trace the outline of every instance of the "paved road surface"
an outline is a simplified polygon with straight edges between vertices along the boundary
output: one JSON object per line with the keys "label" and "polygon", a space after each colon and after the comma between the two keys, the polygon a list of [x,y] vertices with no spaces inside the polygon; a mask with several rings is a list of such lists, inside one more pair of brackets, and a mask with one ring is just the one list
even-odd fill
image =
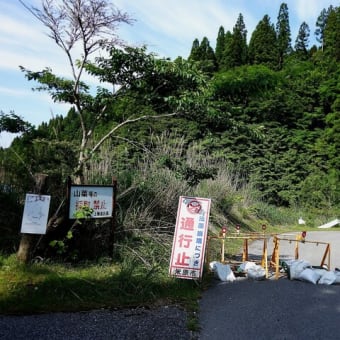
{"label": "paved road surface", "polygon": [[209,290],[205,292],[200,303],[201,340],[254,340],[264,339],[273,340],[296,340],[303,340],[307,339],[314,340],[340,340],[340,285],[324,286],[298,281],[293,281],[283,278],[278,280],[254,281],[246,280],[230,283],[217,282]]}
{"label": "paved road surface", "polygon": [[[328,231],[308,231],[305,238],[306,243],[298,242],[299,258],[310,262],[314,266],[319,266],[320,264],[326,249],[326,243],[330,243],[330,269],[340,268],[340,233],[339,228],[335,228]],[[297,233],[279,235],[280,238],[292,240],[294,241],[283,240],[280,241],[279,251],[281,259],[294,259],[295,255],[295,248],[296,244],[295,239]],[[255,241],[249,245],[248,253],[250,257],[253,255],[257,257],[262,254],[263,246],[263,241]],[[273,237],[267,242],[268,250],[268,255],[271,256],[274,246]],[[308,241],[313,242],[321,242],[319,243],[308,243]]]}
{"label": "paved road surface", "polygon": [[[276,340],[302,340],[306,339],[315,340],[340,340],[340,285],[315,285],[311,283],[288,279],[284,277],[277,280],[272,279],[261,281],[256,281],[245,279],[240,279],[232,283],[226,283],[216,280],[210,288],[204,293],[200,303],[200,310],[201,340],[239,340],[265,339]],[[340,231],[335,231],[307,232],[306,240],[331,243],[331,268],[340,267]],[[313,247],[306,243],[299,247],[300,258],[311,262],[312,265],[319,265],[325,249],[324,245],[313,244]],[[287,258],[294,257],[295,242],[280,242],[280,254],[284,254]],[[262,252],[263,243],[249,245],[249,253],[258,256]],[[273,243],[268,241],[268,253],[271,254]]]}

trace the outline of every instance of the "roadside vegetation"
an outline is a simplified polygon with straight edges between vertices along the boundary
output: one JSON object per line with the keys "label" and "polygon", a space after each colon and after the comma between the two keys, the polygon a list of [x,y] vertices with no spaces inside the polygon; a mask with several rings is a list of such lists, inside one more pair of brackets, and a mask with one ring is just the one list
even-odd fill
{"label": "roadside vegetation", "polygon": [[[210,161],[207,156],[189,151],[180,158],[186,165],[190,164],[193,169],[206,169],[215,173],[214,178],[200,180],[196,185],[188,185],[180,175],[181,168],[176,167],[171,170],[161,165],[165,156],[173,159],[174,155],[183,150],[182,140],[178,139],[177,144],[173,144],[174,138],[157,138],[152,152],[148,153],[135,170],[133,178],[127,184],[127,178],[117,181],[121,183],[117,201],[117,222],[113,257],[108,252],[106,226],[99,227],[85,222],[79,226],[74,238],[80,238],[81,232],[88,236],[91,229],[95,228],[95,238],[90,240],[90,245],[84,241],[80,247],[88,247],[80,253],[71,240],[65,240],[65,248],[57,250],[49,246],[49,252],[42,253],[27,264],[19,262],[11,249],[16,249],[19,241],[19,224],[2,239],[3,249],[7,249],[0,257],[0,313],[11,314],[36,313],[83,310],[101,308],[118,308],[144,306],[152,307],[161,304],[176,304],[194,313],[197,309],[200,293],[208,286],[212,276],[206,266],[202,282],[170,278],[168,272],[172,243],[173,228],[175,223],[178,198],[181,195],[212,198],[212,205],[209,235],[218,235],[222,226],[227,226],[229,234],[235,232],[236,225],[241,225],[241,232],[261,232],[263,223],[267,226],[266,233],[279,233],[291,231],[314,230],[318,223],[323,223],[336,215],[320,215],[294,208],[281,208],[268,205],[259,199],[259,192],[224,164]],[[232,256],[240,253],[242,246],[241,242],[233,241],[230,248],[226,249],[226,256]],[[106,161],[103,157],[88,175],[95,177]],[[212,242],[210,251],[216,257],[209,260],[218,260],[220,256],[220,247]],[[304,226],[299,226],[297,222],[302,215],[308,223]],[[84,253],[92,254],[92,259],[87,259]],[[103,156],[110,158],[110,154],[104,151]],[[93,249],[97,249],[97,253],[93,254]]]}
{"label": "roadside vegetation", "polygon": [[[28,80],[36,83],[38,90],[47,92],[55,101],[71,105],[67,117],[58,116],[35,128],[14,113],[0,113],[0,131],[21,132],[8,149],[0,149],[0,313],[13,314],[84,310],[98,308],[119,308],[165,304],[176,304],[190,311],[189,328],[196,329],[195,314],[201,292],[210,284],[211,274],[205,267],[202,282],[169,278],[168,271],[179,196],[211,198],[209,236],[218,236],[223,226],[232,234],[239,225],[241,233],[261,232],[264,224],[268,233],[298,232],[310,230],[340,216],[339,165],[339,70],[338,8],[325,9],[318,19],[320,47],[307,48],[307,26],[303,25],[293,49],[291,42],[287,7],[282,3],[279,12],[277,32],[266,16],[260,21],[247,47],[246,30],[241,14],[232,33],[219,29],[216,51],[212,50],[207,39],[195,40],[188,60],[180,57],[174,61],[158,58],[144,48],[121,46],[111,35],[116,23],[131,23],[129,16],[121,12],[107,12],[108,1],[91,0],[61,0],[62,7],[55,9],[52,1],[45,1],[47,13],[34,8],[29,10],[50,32],[67,57],[65,64],[71,67],[69,78],[60,77],[47,68],[37,72],[21,68]],[[68,220],[65,193],[68,178],[78,184],[111,184],[114,177],[117,182],[114,234],[111,239],[112,221],[86,219],[76,224]],[[23,240],[20,230],[25,193],[34,191],[37,186],[36,174],[43,174],[46,179],[43,192],[52,196],[47,235],[32,237],[27,242],[27,257],[24,262],[16,257]],[[81,80],[85,72],[117,91],[111,92],[106,88],[91,89]],[[92,5],[94,20],[88,20],[89,10],[82,11],[75,21],[71,7],[84,3]],[[225,251],[228,256],[239,254],[242,244],[234,240]],[[78,43],[84,47],[83,54],[73,61],[70,52]],[[91,58],[93,52],[102,47],[107,57]],[[220,251],[216,244],[212,252],[216,261]],[[299,218],[303,218],[307,224],[298,225]],[[78,24],[92,22],[94,27]],[[67,10],[58,16],[60,8]]]}

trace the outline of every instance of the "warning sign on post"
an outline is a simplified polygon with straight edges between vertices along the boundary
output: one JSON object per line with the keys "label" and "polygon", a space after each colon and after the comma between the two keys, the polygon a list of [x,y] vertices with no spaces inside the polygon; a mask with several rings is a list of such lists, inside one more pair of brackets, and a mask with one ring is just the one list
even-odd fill
{"label": "warning sign on post", "polygon": [[172,276],[185,279],[200,279],[202,276],[204,262],[204,258],[208,226],[211,200],[206,198],[187,197],[181,196],[179,200],[175,232],[174,236],[171,256],[169,273]]}

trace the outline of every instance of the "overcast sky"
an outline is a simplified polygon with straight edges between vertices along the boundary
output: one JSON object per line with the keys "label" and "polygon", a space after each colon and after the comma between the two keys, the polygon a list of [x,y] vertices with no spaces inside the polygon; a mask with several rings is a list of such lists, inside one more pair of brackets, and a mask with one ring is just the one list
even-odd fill
{"label": "overcast sky", "polygon": [[[275,26],[281,2],[285,2],[288,7],[292,42],[293,46],[300,24],[305,21],[309,25],[311,33],[310,46],[315,43],[314,37],[315,25],[316,20],[322,9],[340,5],[340,0],[290,0],[286,1],[272,0],[112,0],[119,9],[128,13],[136,21],[131,25],[124,25],[120,27],[118,33],[123,40],[132,45],[147,45],[150,52],[154,52],[161,57],[169,57],[174,60],[177,56],[188,57],[194,38],[202,39],[205,35],[214,49],[219,26],[223,26],[225,31],[232,30],[240,13],[242,13],[248,34],[248,40],[259,21],[267,14]],[[47,37],[45,28],[22,6],[18,0],[0,0],[0,110],[6,113],[13,111],[18,115],[36,126],[58,114],[64,114],[70,109],[67,105],[53,103],[46,93],[32,91],[33,83],[26,80],[19,68],[19,64],[32,71],[39,71],[46,67],[51,67],[53,71],[59,75],[68,76],[68,65],[65,56],[59,48]],[[7,147],[12,138],[8,134],[0,133],[0,147]],[[39,6],[40,0],[24,0],[26,4]]]}

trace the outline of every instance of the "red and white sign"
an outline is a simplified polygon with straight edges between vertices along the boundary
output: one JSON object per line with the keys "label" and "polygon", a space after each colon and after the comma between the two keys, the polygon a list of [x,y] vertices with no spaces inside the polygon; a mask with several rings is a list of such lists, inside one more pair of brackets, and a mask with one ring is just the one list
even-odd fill
{"label": "red and white sign", "polygon": [[202,276],[204,262],[204,258],[208,226],[211,200],[204,198],[187,197],[181,196],[179,200],[175,232],[173,242],[169,272],[171,276],[186,279],[200,279]]}

